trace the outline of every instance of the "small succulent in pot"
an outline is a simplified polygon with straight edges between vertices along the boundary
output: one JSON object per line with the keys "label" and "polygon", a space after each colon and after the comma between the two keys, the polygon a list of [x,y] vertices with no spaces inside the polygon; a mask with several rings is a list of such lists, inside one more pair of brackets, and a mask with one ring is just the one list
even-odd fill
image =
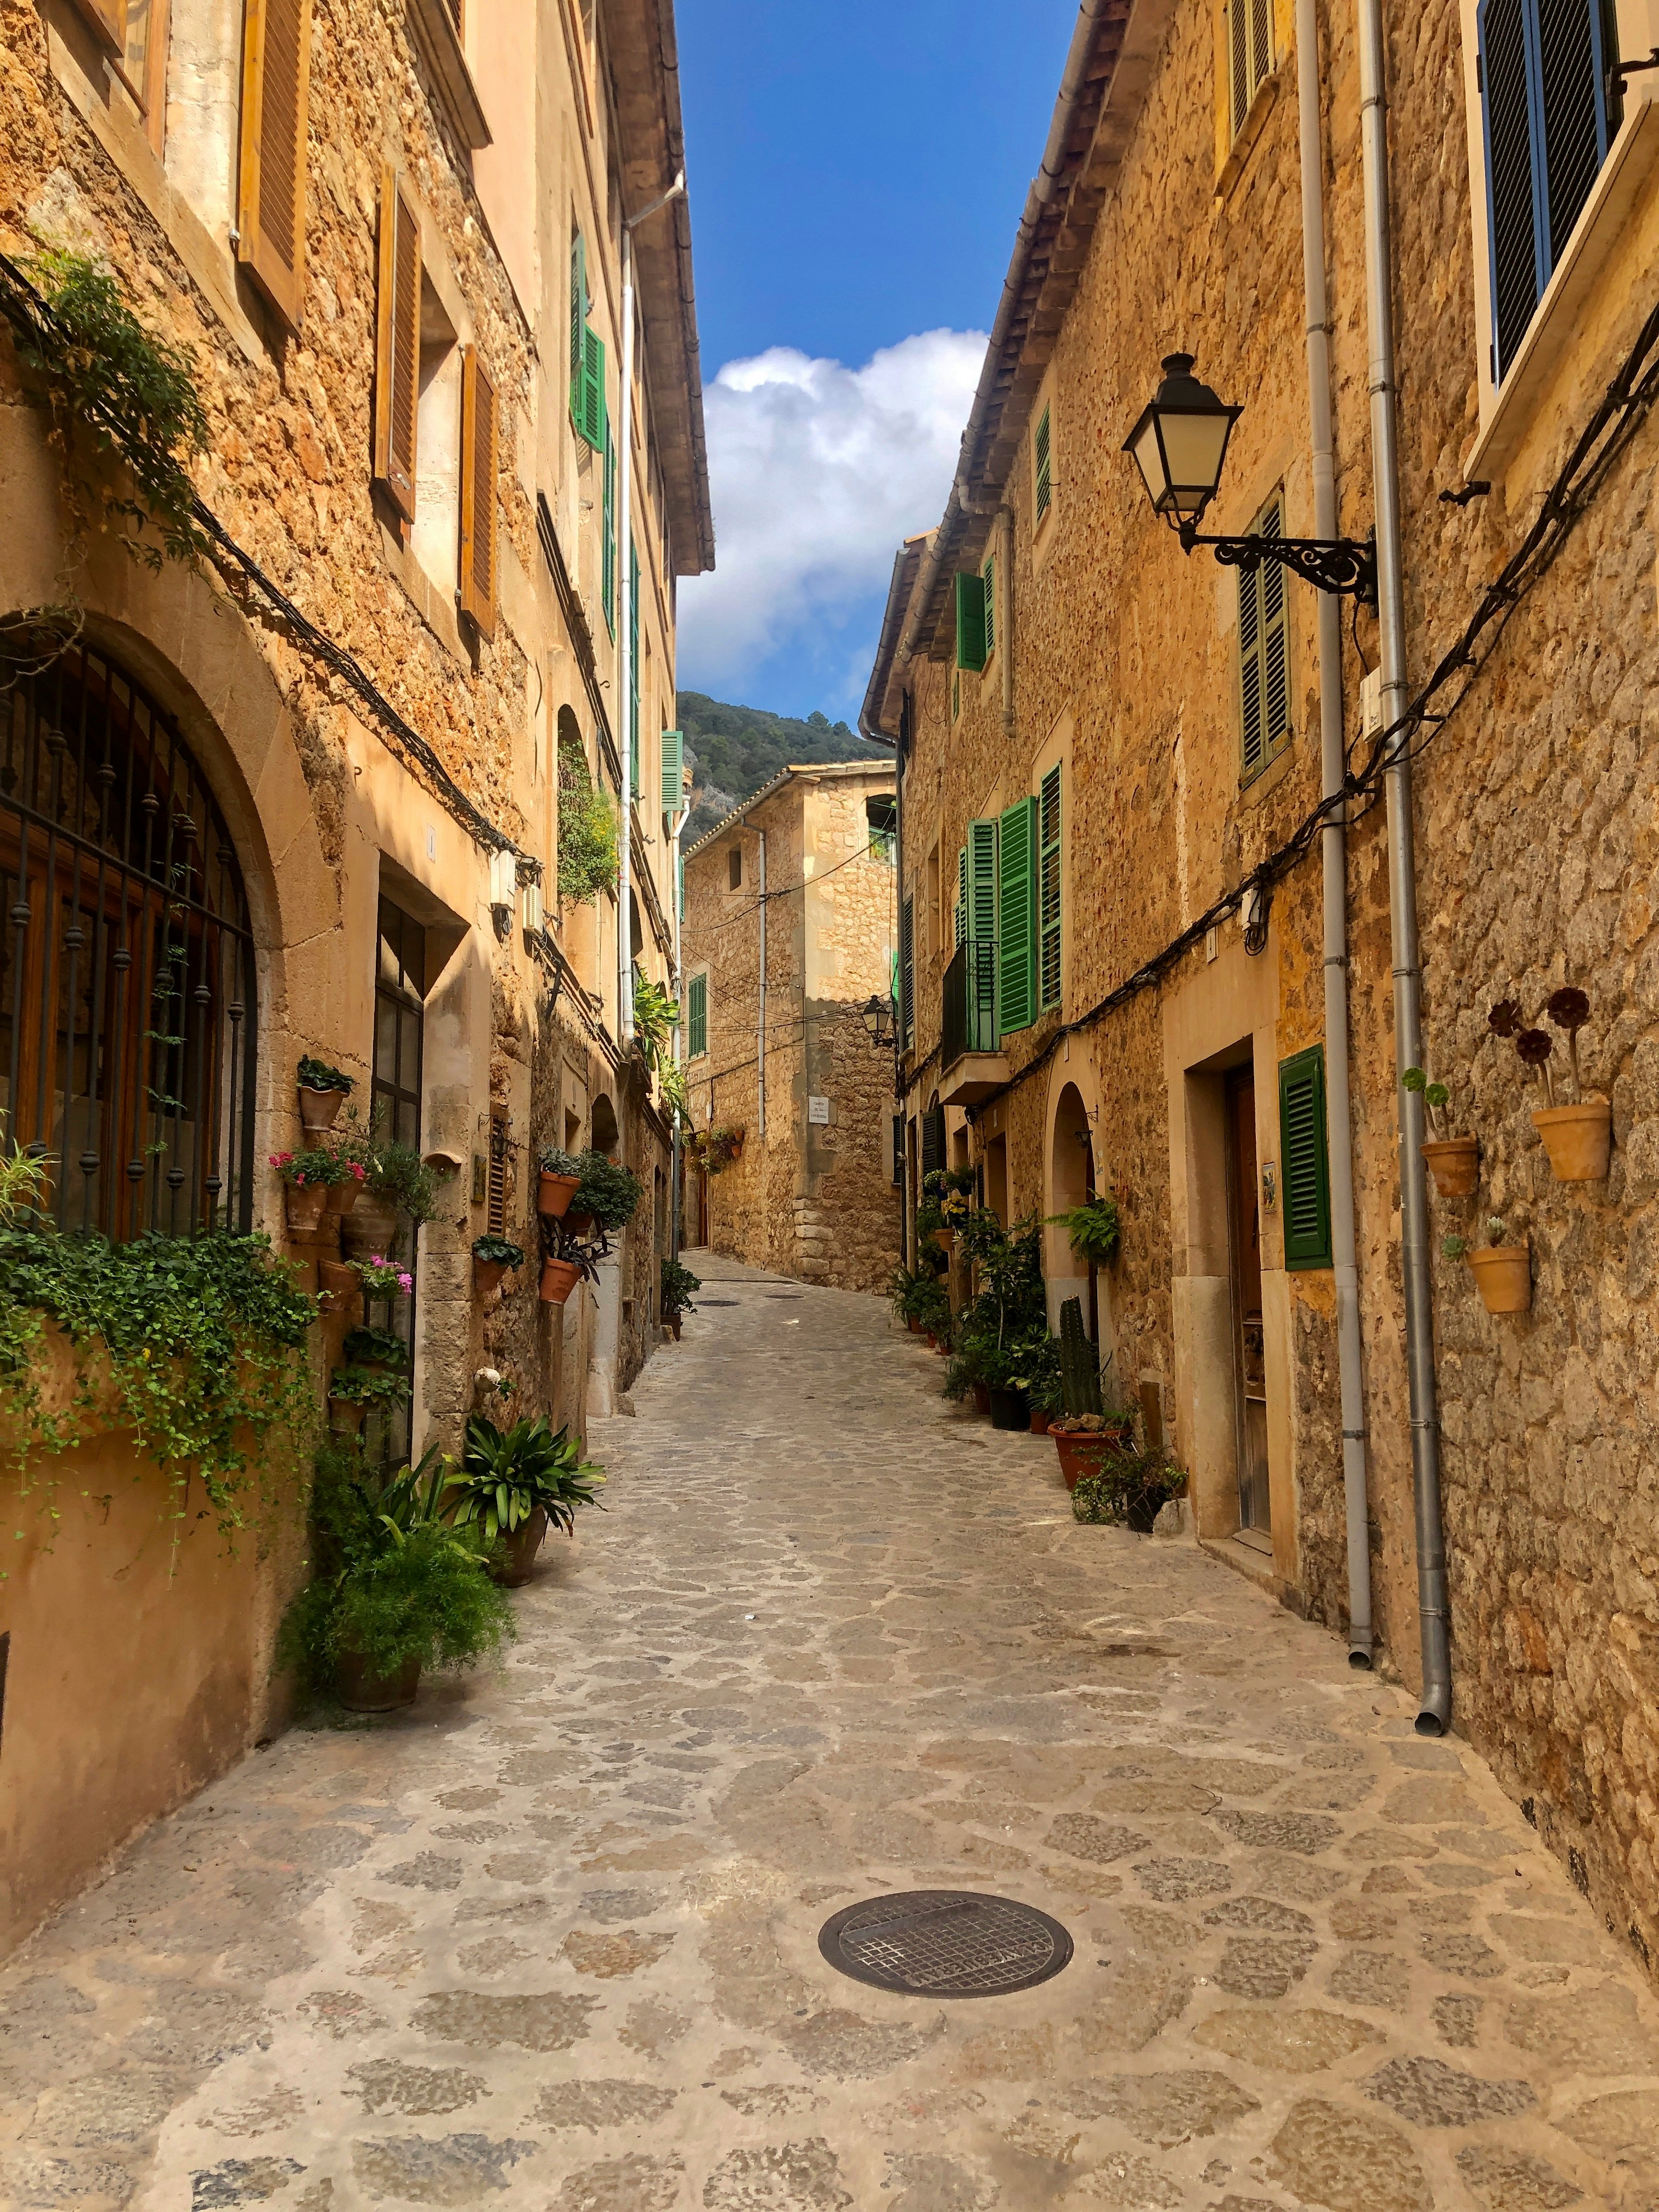
{"label": "small succulent in pot", "polygon": [[[1509,1232],[1508,1224],[1502,1217],[1493,1214],[1486,1217],[1486,1246],[1491,1249],[1501,1249],[1506,1246]],[[1460,1235],[1451,1235],[1443,1238],[1441,1249],[1443,1256],[1449,1260],[1465,1259],[1476,1247],[1473,1240]]]}
{"label": "small succulent in pot", "polygon": [[1577,987],[1565,986],[1553,992],[1546,1002],[1545,1012],[1553,1024],[1565,1033],[1577,1101],[1582,1103],[1586,1099],[1577,1048],[1577,1034],[1589,1018],[1590,1003],[1587,994]]}
{"label": "small succulent in pot", "polygon": [[1422,1097],[1434,1139],[1445,1142],[1449,1136],[1444,1111],[1449,1102],[1449,1091],[1445,1084],[1430,1079],[1421,1067],[1410,1067],[1404,1071],[1401,1079],[1402,1087],[1407,1091]]}

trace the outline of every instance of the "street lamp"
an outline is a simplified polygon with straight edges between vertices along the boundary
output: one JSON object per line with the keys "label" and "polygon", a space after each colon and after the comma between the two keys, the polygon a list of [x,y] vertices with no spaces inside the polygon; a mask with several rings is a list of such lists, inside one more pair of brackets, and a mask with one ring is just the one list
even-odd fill
{"label": "street lamp", "polygon": [[1292,538],[1254,533],[1233,537],[1200,534],[1197,526],[1216,495],[1233,424],[1243,410],[1223,402],[1192,374],[1194,356],[1176,352],[1164,359],[1164,379],[1124,444],[1140,472],[1155,512],[1170,523],[1188,554],[1200,544],[1212,548],[1219,562],[1252,573],[1265,557],[1275,560],[1323,592],[1352,595],[1370,606],[1376,603],[1375,550],[1370,540]]}
{"label": "street lamp", "polygon": [[893,1039],[893,1008],[891,1000],[873,993],[861,1011],[861,1018],[872,1044],[879,1049],[886,1048]]}

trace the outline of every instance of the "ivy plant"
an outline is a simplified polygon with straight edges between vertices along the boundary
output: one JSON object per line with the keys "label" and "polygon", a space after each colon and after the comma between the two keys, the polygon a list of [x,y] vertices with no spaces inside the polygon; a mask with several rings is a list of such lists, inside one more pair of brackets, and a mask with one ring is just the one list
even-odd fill
{"label": "ivy plant", "polygon": [[558,894],[561,902],[574,905],[590,904],[601,890],[613,890],[620,875],[617,812],[608,794],[594,786],[580,750],[566,743],[559,749],[559,805],[556,860]]}

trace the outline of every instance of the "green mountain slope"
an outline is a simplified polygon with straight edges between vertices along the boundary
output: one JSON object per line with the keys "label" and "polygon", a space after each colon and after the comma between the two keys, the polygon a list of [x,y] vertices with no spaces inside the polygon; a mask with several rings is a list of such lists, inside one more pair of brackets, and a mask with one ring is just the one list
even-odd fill
{"label": "green mountain slope", "polygon": [[692,811],[682,837],[685,850],[789,765],[867,759],[891,759],[890,749],[866,744],[843,720],[832,723],[820,712],[802,720],[718,701],[690,690],[678,694],[678,722],[684,735],[687,763],[692,769]]}

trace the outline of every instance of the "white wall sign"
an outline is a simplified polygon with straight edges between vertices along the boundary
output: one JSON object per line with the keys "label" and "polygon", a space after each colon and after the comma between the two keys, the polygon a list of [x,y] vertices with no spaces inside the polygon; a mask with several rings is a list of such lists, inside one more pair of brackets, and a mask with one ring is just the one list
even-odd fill
{"label": "white wall sign", "polygon": [[827,1097],[810,1096],[808,1102],[808,1111],[809,1124],[819,1124],[827,1125],[830,1121],[830,1101]]}

